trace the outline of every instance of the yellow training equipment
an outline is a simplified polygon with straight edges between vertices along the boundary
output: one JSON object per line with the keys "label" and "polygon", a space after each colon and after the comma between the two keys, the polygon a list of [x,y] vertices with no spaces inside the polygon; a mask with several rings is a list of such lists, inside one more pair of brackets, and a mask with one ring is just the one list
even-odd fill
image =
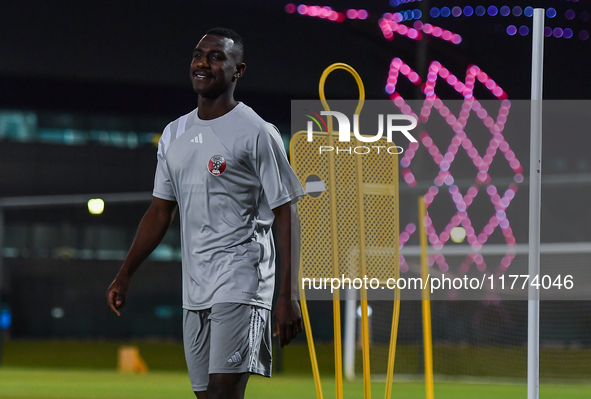
{"label": "yellow training equipment", "polygon": [[[399,278],[398,156],[382,150],[379,154],[375,151],[364,154],[331,151],[319,154],[319,146],[342,147],[355,147],[363,145],[351,134],[351,141],[347,143],[338,143],[338,133],[333,130],[332,116],[327,116],[328,132],[313,132],[313,141],[307,141],[307,131],[300,131],[292,137],[290,148],[292,166],[303,186],[314,181],[317,187],[324,187],[317,196],[308,195],[298,203],[301,222],[301,246],[299,280],[302,307],[318,398],[323,398],[306,302],[302,282],[302,278],[357,278],[378,279],[382,285],[390,277]],[[335,351],[336,399],[343,398],[342,373],[340,303],[340,294],[338,288],[333,294]],[[370,377],[367,291],[361,288],[363,370],[365,399],[371,398]],[[345,69],[354,76],[359,86],[360,98],[355,114],[360,115],[365,95],[362,81],[356,71],[348,65],[339,63],[332,65],[324,71],[320,81],[320,97],[325,110],[330,111],[324,95],[324,83],[329,73],[336,69]],[[388,382],[391,387],[393,370],[399,309],[399,292],[397,288],[394,293],[395,302],[389,358]],[[383,138],[369,145],[389,147],[394,145]],[[386,399],[390,394],[390,389],[386,389]]]}

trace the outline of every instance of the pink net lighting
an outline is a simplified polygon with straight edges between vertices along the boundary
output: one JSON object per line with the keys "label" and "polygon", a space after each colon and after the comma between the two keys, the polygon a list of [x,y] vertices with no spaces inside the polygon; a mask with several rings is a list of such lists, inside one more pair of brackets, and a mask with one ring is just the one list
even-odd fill
{"label": "pink net lighting", "polygon": [[[478,252],[486,243],[496,229],[500,229],[508,248],[507,252],[500,262],[498,270],[501,273],[508,268],[515,255],[509,250],[517,244],[506,211],[517,193],[517,184],[511,184],[502,194],[492,182],[489,169],[497,152],[502,154],[513,172],[515,182],[523,182],[523,167],[503,135],[503,131],[511,106],[503,89],[478,67],[473,65],[467,69],[464,81],[460,80],[436,60],[431,63],[424,84],[416,72],[399,58],[394,58],[391,63],[386,90],[394,104],[405,114],[414,116],[423,124],[427,123],[433,111],[439,113],[453,132],[453,136],[447,148],[439,148],[426,130],[420,132],[419,139],[439,169],[431,186],[423,196],[427,207],[427,215],[424,221],[428,239],[434,249],[441,249],[450,239],[451,229],[461,226],[465,229],[468,243],[474,251],[466,256],[459,268],[460,272],[467,273],[473,263],[480,272],[488,269],[484,257]],[[463,194],[455,184],[450,168],[461,149],[467,153],[477,170],[474,182]],[[457,210],[442,231],[438,233],[429,214],[428,209],[438,196],[450,196]],[[477,195],[487,196],[494,208],[494,212],[480,233],[475,230],[469,214],[469,209]],[[491,134],[490,141],[484,154],[480,154],[465,131],[466,124],[471,113],[474,113]],[[415,85],[421,85],[425,98],[418,115],[411,108],[401,95],[395,90],[401,74]],[[449,85],[464,98],[459,114],[455,115],[436,94],[437,83],[443,81]],[[474,86],[477,81],[486,87],[502,103],[495,119],[473,95]],[[411,143],[400,160],[402,177],[410,187],[416,186],[417,180],[412,171],[412,163],[419,147],[419,143]],[[449,271],[449,266],[443,254],[432,254],[428,261],[431,266],[435,265],[443,272]],[[400,238],[401,249],[416,230],[416,226],[411,223],[403,229]],[[408,271],[408,265],[401,255],[401,272]]]}
{"label": "pink net lighting", "polygon": [[393,40],[395,32],[396,33],[414,40],[421,40],[424,34],[430,35],[455,44],[461,43],[462,39],[460,35],[445,29],[432,25],[428,23],[424,24],[420,21],[415,21],[412,28],[398,22],[399,19],[395,13],[390,19],[386,18],[380,19],[378,23],[381,30],[384,36],[387,40]]}

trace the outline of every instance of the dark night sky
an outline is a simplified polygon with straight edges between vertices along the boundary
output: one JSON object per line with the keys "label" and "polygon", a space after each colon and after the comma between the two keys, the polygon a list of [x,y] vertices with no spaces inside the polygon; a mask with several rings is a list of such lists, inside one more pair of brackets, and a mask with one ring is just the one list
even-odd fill
{"label": "dark night sky", "polygon": [[[352,6],[363,6],[371,13],[368,20],[349,20],[339,23],[284,12],[285,1],[219,1],[213,2],[180,0],[166,1],[44,1],[26,0],[4,2],[0,16],[0,68],[1,106],[11,108],[62,108],[90,112],[94,110],[127,113],[157,113],[174,116],[194,107],[196,99],[191,92],[187,73],[191,50],[204,32],[211,27],[226,26],[237,30],[245,39],[247,72],[239,85],[236,97],[262,103],[268,116],[277,104],[287,105],[291,98],[317,98],[319,77],[324,69],[333,62],[345,62],[357,69],[365,83],[368,98],[387,98],[384,87],[390,61],[397,56],[417,69],[417,42],[398,35],[391,43],[384,39],[377,22],[383,13],[420,7],[477,5],[466,1],[435,1],[411,3],[394,8],[386,1],[329,1],[322,3],[342,12]],[[463,36],[463,42],[457,46],[431,37],[427,39],[427,61],[438,60],[463,81],[468,64],[477,64],[508,92],[510,99],[528,99],[530,88],[531,36],[508,36],[504,31],[507,25],[532,25],[531,17],[481,17],[439,18],[429,21]],[[547,38],[545,45],[545,97],[555,99],[589,98],[590,80],[588,74],[591,40]],[[572,27],[575,32],[584,29],[591,31],[591,21],[584,22],[577,18],[569,22],[564,16],[565,9],[573,9],[577,15],[591,7],[586,1],[536,1],[536,6],[557,8],[558,16],[545,22],[550,26]],[[342,73],[329,82],[327,93],[328,97],[355,98],[357,90],[352,80]],[[398,90],[411,96],[415,93],[409,83],[401,82]],[[502,2],[487,1],[482,4],[502,6]],[[528,4],[522,1],[512,1],[511,6]]]}

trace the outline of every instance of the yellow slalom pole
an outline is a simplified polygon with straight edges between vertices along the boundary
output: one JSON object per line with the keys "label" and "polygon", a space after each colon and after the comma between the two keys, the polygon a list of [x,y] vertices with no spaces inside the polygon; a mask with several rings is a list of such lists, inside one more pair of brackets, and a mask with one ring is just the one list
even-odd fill
{"label": "yellow slalom pole", "polygon": [[[338,242],[338,222],[336,192],[336,180],[334,155],[330,151],[329,156],[328,172],[329,176],[329,196],[330,200],[331,236],[333,267],[332,265],[333,277],[338,278],[339,269]],[[342,345],[340,309],[340,289],[335,289],[333,293],[333,320],[334,342],[335,370],[335,385],[336,399],[343,399]],[[329,146],[333,146],[333,133],[332,118],[328,117],[328,138]],[[327,73],[328,68],[324,72],[321,78],[320,95],[323,100],[324,98],[323,88]],[[325,100],[325,109],[329,110]]]}
{"label": "yellow slalom pole", "polygon": [[[429,291],[430,284],[426,283],[422,292],[422,313],[423,327],[424,349],[425,382],[426,390],[426,399],[434,399],[433,378],[433,357],[432,348],[430,296]],[[423,196],[420,196],[418,201],[419,213],[419,231],[421,251],[421,277],[423,280],[427,279],[428,274],[427,255],[428,257],[427,237],[424,223],[426,216],[426,207]]]}
{"label": "yellow slalom pole", "polygon": [[[397,337],[399,325],[400,311],[400,307],[401,303],[400,299],[401,295],[399,287],[397,285],[394,292],[394,304],[390,337],[386,382],[386,386],[385,399],[391,399],[393,377],[395,365],[395,357],[397,342]],[[399,229],[399,206],[398,208],[399,198],[398,171],[398,159],[396,155],[395,156],[392,173],[395,180],[394,188],[395,192],[394,197],[396,202],[395,215],[396,222],[393,227],[395,234],[395,240],[394,244],[395,254],[394,277],[397,282],[400,277]]]}
{"label": "yellow slalom pole", "polygon": [[[328,166],[329,182],[329,192],[331,215],[331,225],[333,268],[333,277],[340,278],[339,273],[338,244],[338,230],[337,219],[338,221],[335,181],[336,183],[334,154],[329,152],[329,162]],[[343,399],[342,354],[341,323],[340,312],[340,293],[337,288],[333,293],[333,317],[334,331],[335,373],[336,399]],[[324,90],[325,83],[328,76],[332,71],[339,69],[344,69],[353,75],[358,85],[360,93],[360,100],[355,112],[358,114],[363,106],[365,95],[363,84],[357,72],[349,65],[342,63],[335,63],[326,68],[321,76],[319,84],[319,95],[325,111],[330,111],[325,95]],[[327,116],[328,140],[329,146],[333,146],[333,131],[332,116]]]}
{"label": "yellow slalom pole", "polygon": [[[364,399],[371,399],[371,378],[370,369],[369,336],[368,304],[367,297],[367,288],[363,286],[360,293],[362,345],[363,365],[364,395]],[[362,158],[356,157],[358,204],[359,202],[359,225],[361,272],[361,276],[367,276],[367,262],[365,232],[365,209],[364,204]],[[357,140],[354,141],[358,144]]]}
{"label": "yellow slalom pole", "polygon": [[[398,287],[396,287],[392,322],[391,335],[389,347],[387,373],[386,388],[385,399],[391,399],[393,377],[395,364],[395,354],[397,342],[397,336],[399,323],[400,311],[400,291]],[[397,281],[399,277],[397,275],[396,279]]]}
{"label": "yellow slalom pole", "polygon": [[363,366],[364,394],[365,399],[371,399],[371,390],[370,367],[369,344],[368,312],[367,291],[366,289],[362,288],[361,295],[361,299],[360,303],[362,315],[362,344]]}
{"label": "yellow slalom pole", "polygon": [[333,296],[333,312],[334,334],[334,343],[335,365],[335,379],[336,399],[343,399],[343,393],[342,348],[341,329],[340,306],[340,297],[339,290],[335,290]]}
{"label": "yellow slalom pole", "polygon": [[[395,354],[397,342],[397,336],[399,324],[400,310],[400,290],[397,285],[395,289],[393,314],[392,319],[392,325],[391,329],[388,359],[387,372],[385,399],[391,399],[392,386],[395,363]],[[399,261],[397,259],[395,270],[395,278],[397,282],[400,275]]]}
{"label": "yellow slalom pole", "polygon": [[312,332],[307,303],[305,296],[305,292],[304,288],[300,285],[300,301],[303,319],[306,335],[309,351],[315,386],[318,399],[323,399],[323,395],[322,391],[317,358],[315,348]]}

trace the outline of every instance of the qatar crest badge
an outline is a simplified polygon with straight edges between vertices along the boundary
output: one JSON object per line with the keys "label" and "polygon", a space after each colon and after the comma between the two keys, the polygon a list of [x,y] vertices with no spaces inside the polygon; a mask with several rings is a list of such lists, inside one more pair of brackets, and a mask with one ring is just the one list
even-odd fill
{"label": "qatar crest badge", "polygon": [[225,158],[220,155],[215,155],[209,160],[208,165],[208,169],[210,173],[214,176],[219,176],[223,174],[226,169],[226,163]]}

